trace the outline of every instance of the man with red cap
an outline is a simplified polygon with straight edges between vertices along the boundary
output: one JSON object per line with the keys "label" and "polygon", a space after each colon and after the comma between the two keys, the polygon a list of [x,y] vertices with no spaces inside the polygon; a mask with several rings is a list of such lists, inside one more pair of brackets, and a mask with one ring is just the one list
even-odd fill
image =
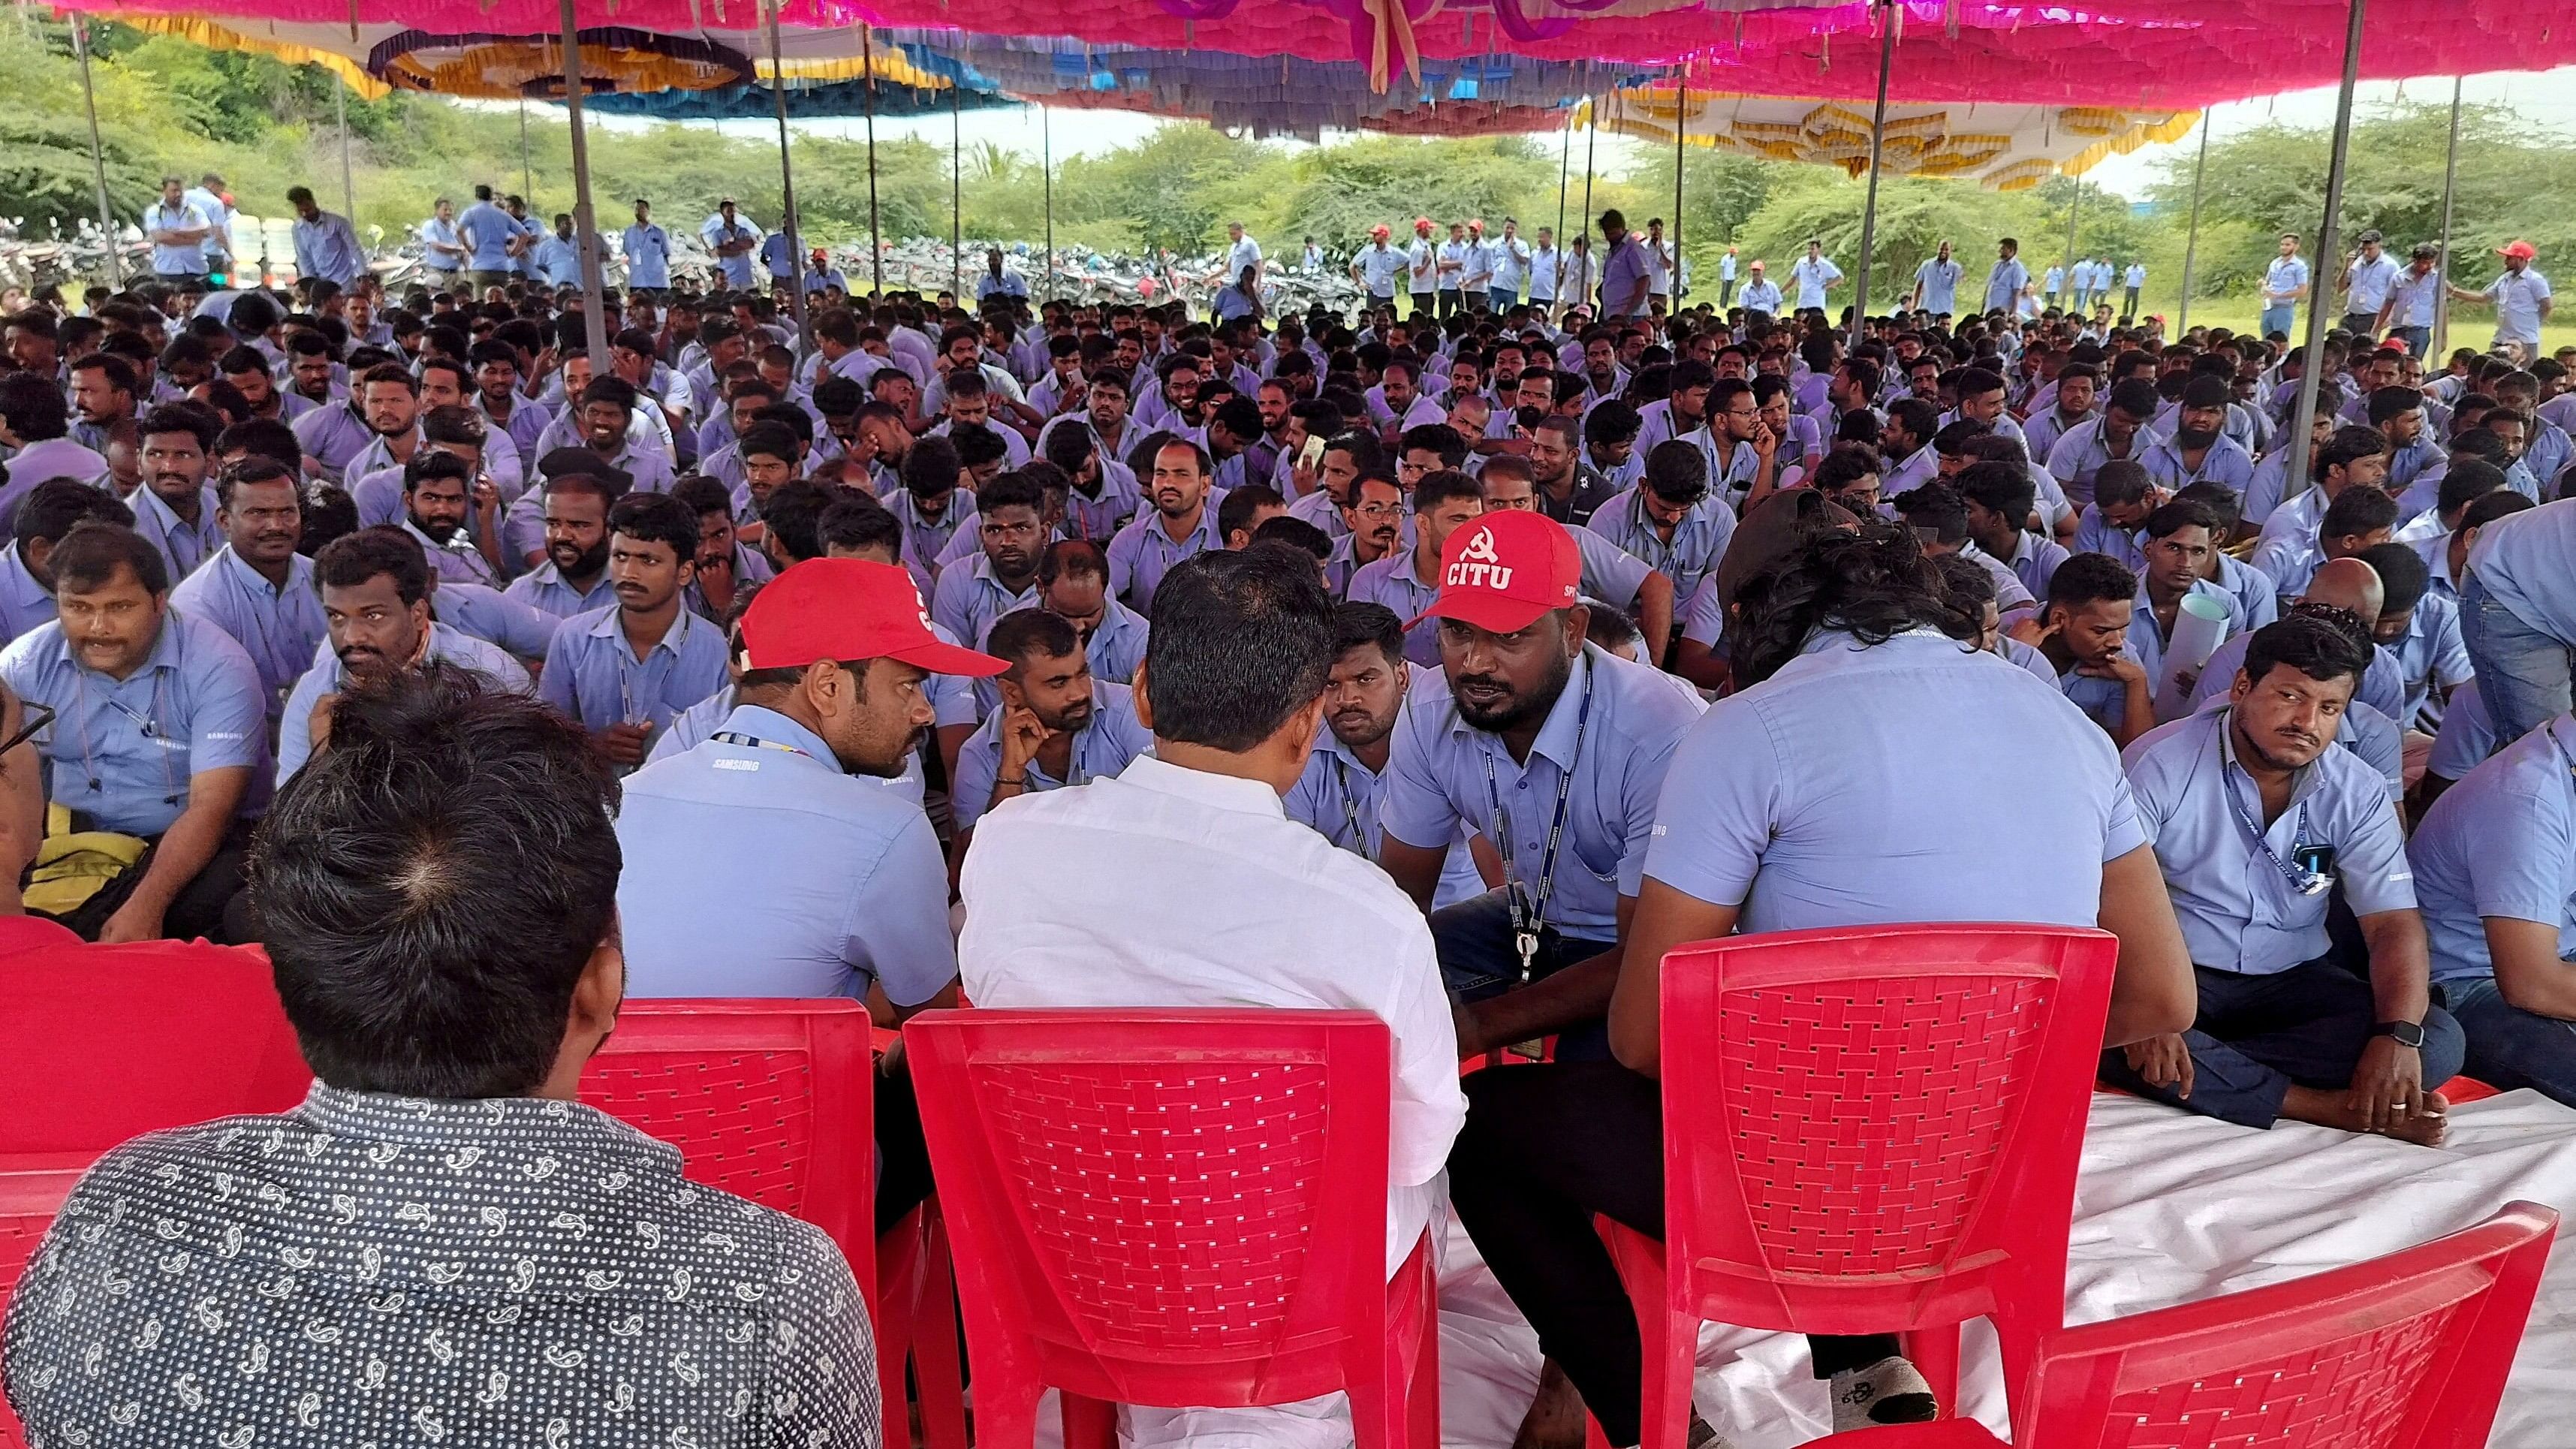
{"label": "man with red cap", "polygon": [[[908,573],[899,566],[850,558],[800,562],[765,585],[739,623],[737,706],[706,741],[649,765],[625,781],[617,826],[624,859],[618,894],[630,997],[857,997],[880,985],[899,1016],[955,1001],[956,962],[948,923],[946,867],[928,818],[897,782],[934,721],[922,684],[930,674],[996,675],[1002,661],[937,639]],[[880,1077],[876,1103],[881,1228],[919,1202],[929,1183],[907,1079]]]}
{"label": "man with red cap", "polygon": [[2496,345],[2515,344],[2520,348],[2520,360],[2527,364],[2539,355],[2540,330],[2553,311],[2552,291],[2548,280],[2532,266],[2537,251],[2529,241],[2517,239],[2496,250],[2505,267],[2486,288],[2473,290],[2450,283],[2449,289],[2455,300],[2492,302],[2497,312]]}
{"label": "man with red cap", "polygon": [[1413,624],[1436,627],[1441,672],[1416,683],[1391,751],[1383,810],[1382,866],[1426,910],[1439,883],[1443,858],[1460,822],[1486,835],[1504,862],[1504,887],[1431,914],[1444,980],[1466,1004],[1467,1053],[1567,1029],[1559,1054],[1604,1051],[1600,1021],[1617,965],[1616,943],[1635,891],[1666,760],[1700,711],[1656,672],[1586,642],[1589,611],[1579,596],[1582,556],[1569,531],[1540,513],[1497,510],[1456,529],[1444,544],[1438,596]]}
{"label": "man with red cap", "polygon": [[1413,317],[1426,320],[1432,315],[1440,279],[1438,264],[1439,249],[1433,238],[1433,224],[1428,217],[1417,217],[1414,226],[1415,237],[1406,254]]}
{"label": "man with red cap", "polygon": [[1361,286],[1367,297],[1365,312],[1372,314],[1393,304],[1397,278],[1408,266],[1408,255],[1390,245],[1391,228],[1381,222],[1370,229],[1370,244],[1359,251],[1350,268],[1352,279]]}

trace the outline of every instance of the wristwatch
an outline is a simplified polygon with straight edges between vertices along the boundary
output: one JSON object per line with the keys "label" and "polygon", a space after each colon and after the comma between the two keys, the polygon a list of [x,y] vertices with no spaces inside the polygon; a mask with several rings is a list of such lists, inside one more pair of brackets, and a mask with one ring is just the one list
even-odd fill
{"label": "wristwatch", "polygon": [[2392,1037],[2401,1047],[2420,1050],[2427,1038],[2423,1028],[2419,1023],[2402,1021],[2378,1022],[2373,1029],[2372,1035]]}

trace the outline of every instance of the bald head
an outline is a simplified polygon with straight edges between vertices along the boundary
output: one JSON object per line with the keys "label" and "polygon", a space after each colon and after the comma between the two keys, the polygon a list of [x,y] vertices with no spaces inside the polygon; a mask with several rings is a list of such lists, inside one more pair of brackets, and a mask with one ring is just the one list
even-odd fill
{"label": "bald head", "polygon": [[2370,565],[2356,556],[2327,561],[2317,569],[2302,596],[2305,601],[2326,604],[2349,610],[2365,620],[2376,620],[2384,608],[2384,590],[2382,582]]}

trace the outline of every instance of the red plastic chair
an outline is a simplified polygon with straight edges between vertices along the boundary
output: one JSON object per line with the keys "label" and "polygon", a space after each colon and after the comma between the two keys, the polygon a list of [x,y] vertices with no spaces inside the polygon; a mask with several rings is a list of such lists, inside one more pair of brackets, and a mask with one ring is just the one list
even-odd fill
{"label": "red plastic chair", "polygon": [[1700,1322],[1831,1335],[1899,1332],[1948,1413],[1956,1395],[1959,1324],[1980,1315],[1995,1322],[2009,1383],[2019,1383],[2042,1333],[2062,1324],[2067,1244],[2080,1148],[2118,949],[2107,932],[2022,925],[1939,924],[1760,934],[1682,946],[1664,958],[1660,988],[1667,1242],[1661,1244],[1603,1218],[1599,1226],[1632,1296],[1644,1345],[1642,1421],[1646,1449],[1679,1449],[1684,1444]]}
{"label": "red plastic chair", "polygon": [[924,1422],[937,1449],[965,1449],[962,1391],[941,1233],[932,1210],[918,1211],[888,1235],[881,1254],[874,1222],[873,1063],[870,1020],[855,1000],[660,1000],[626,1002],[615,1032],[581,1074],[582,1100],[681,1150],[686,1177],[813,1223],[839,1244],[868,1303],[876,1337],[886,1443],[910,1444],[904,1375],[908,1360],[919,1360]]}
{"label": "red plastic chair", "polygon": [[0,1020],[7,1023],[7,1047],[0,1055],[0,1155],[63,1153],[96,1156],[138,1134],[232,1115],[283,1112],[303,1101],[312,1079],[278,1000],[268,959],[255,949],[174,942],[94,945],[41,944],[0,957]]}
{"label": "red plastic chair", "polygon": [[[2543,1205],[2515,1201],[2483,1223],[2426,1244],[2298,1280],[2045,1335],[2015,1414],[2014,1444],[2032,1449],[2474,1449],[2485,1444],[2547,1259],[2559,1214]],[[1864,1430],[1817,1441],[1857,1449],[1999,1449],[2001,1441],[1970,1420]]]}
{"label": "red plastic chair", "polygon": [[1288,1403],[1340,1390],[1349,1394],[1357,1449],[1435,1449],[1439,1442],[1436,1310],[1426,1235],[1390,1283],[1384,1269],[1392,1040],[1384,1024],[1366,1012],[1257,1010],[982,1010],[922,1013],[905,1027],[930,1154],[956,1244],[958,1283],[977,1380],[978,1443],[996,1449],[1030,1446],[1042,1389],[1059,1388],[1070,1449],[1104,1449],[1113,1442],[1112,1405],[1232,1407]]}
{"label": "red plastic chair", "polygon": [[[0,1159],[0,1320],[5,1320],[6,1304],[61,1207],[92,1157],[89,1153]],[[21,1427],[5,1401],[0,1401],[0,1449],[26,1449]]]}

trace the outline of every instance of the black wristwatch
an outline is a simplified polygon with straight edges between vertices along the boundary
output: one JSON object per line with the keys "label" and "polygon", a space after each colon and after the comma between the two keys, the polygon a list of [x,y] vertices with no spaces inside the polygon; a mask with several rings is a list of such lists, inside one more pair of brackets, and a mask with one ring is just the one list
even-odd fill
{"label": "black wristwatch", "polygon": [[2402,1021],[2378,1022],[2373,1029],[2372,1035],[2392,1037],[2401,1047],[2420,1050],[2426,1039],[2423,1027],[2418,1023]]}

